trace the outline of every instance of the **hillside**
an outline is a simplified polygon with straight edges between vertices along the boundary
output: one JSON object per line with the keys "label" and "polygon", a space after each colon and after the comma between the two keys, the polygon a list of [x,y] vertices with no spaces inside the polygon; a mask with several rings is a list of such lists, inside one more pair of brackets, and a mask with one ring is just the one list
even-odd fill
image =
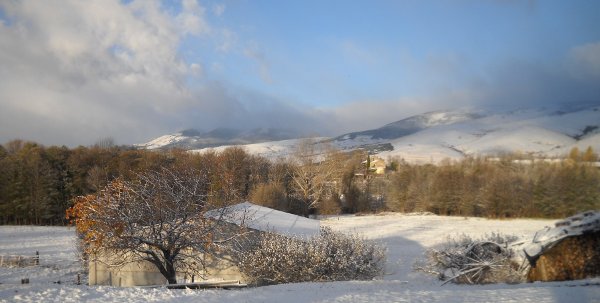
{"label": "hillside", "polygon": [[[349,133],[332,138],[319,138],[318,140],[329,143],[340,150],[347,151],[363,149],[383,157],[398,157],[414,163],[436,163],[446,158],[453,159],[460,159],[466,156],[480,156],[519,153],[540,157],[557,157],[566,155],[574,146],[584,151],[589,145],[596,151],[600,150],[600,106],[568,111],[548,109],[531,109],[502,112],[490,112],[471,110],[439,111],[426,113],[406,118],[375,129]],[[175,147],[176,146],[201,152],[206,148],[215,148],[219,150],[232,145],[242,146],[249,152],[274,159],[288,156],[298,143],[298,139],[289,139],[281,141],[260,140],[256,141],[240,139],[245,137],[238,134],[221,141],[205,136],[187,136],[178,134],[164,136],[139,146],[151,149]]]}
{"label": "hillside", "polygon": [[539,157],[557,157],[566,155],[574,146],[583,150],[590,146],[596,151],[600,150],[600,137],[597,129],[600,124],[600,108],[591,108],[568,113],[544,110],[527,110],[487,115],[479,118],[452,124],[428,128],[412,135],[390,141],[394,149],[384,152],[381,156],[392,156],[405,158],[409,161],[428,155],[431,161],[436,162],[442,160],[445,155],[456,160],[466,155],[477,156],[494,155],[512,153],[521,153]]}
{"label": "hillside", "polygon": [[154,139],[146,143],[134,145],[139,148],[150,149],[162,149],[179,148],[187,150],[230,145],[241,145],[261,142],[285,140],[286,139],[296,138],[300,135],[292,130],[268,128],[259,128],[248,130],[244,130],[225,128],[218,128],[207,132],[204,132],[193,129],[184,130],[176,133],[162,136]]}

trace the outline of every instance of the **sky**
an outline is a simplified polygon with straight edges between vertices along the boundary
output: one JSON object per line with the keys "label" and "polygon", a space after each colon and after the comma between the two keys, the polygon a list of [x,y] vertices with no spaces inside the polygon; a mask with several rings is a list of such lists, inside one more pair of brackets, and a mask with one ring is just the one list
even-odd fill
{"label": "sky", "polygon": [[312,1],[220,0],[144,1],[94,0],[0,0],[0,144],[16,138],[50,145],[89,145],[104,138],[112,138],[118,144],[142,143],[158,136],[190,128],[207,131],[219,127],[249,129],[263,127],[294,129],[304,134],[328,136],[373,128],[427,111],[463,108],[492,109],[580,106],[600,103],[600,1],[437,0]]}

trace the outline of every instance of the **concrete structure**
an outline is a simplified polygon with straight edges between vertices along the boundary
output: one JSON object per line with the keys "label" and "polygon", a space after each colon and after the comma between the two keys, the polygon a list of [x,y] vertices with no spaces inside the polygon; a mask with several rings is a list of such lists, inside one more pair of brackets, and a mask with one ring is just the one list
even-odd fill
{"label": "concrete structure", "polygon": [[[255,236],[265,231],[293,237],[310,237],[318,234],[320,230],[320,225],[319,221],[298,216],[253,204],[249,202],[245,202],[230,207],[222,220],[232,225],[247,227]],[[162,285],[168,282],[154,265],[146,261],[128,262],[127,257],[117,253],[104,252],[91,258],[89,265],[89,285],[107,285],[127,287],[132,286]],[[177,282],[182,283],[198,282],[200,280],[234,280],[245,282],[243,276],[236,265],[232,263],[227,255],[212,257],[204,255],[204,261],[207,265],[205,270],[198,270],[204,278],[187,276],[182,273],[177,276]],[[110,267],[105,262],[116,256],[123,259],[123,265]],[[206,216],[210,217],[221,212],[217,211],[207,212]]]}

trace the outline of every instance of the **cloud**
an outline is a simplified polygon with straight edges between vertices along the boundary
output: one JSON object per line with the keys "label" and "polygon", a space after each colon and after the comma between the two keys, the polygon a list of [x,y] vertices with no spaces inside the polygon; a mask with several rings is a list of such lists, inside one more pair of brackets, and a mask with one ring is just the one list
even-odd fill
{"label": "cloud", "polygon": [[216,49],[221,52],[229,52],[236,43],[238,38],[237,37],[236,33],[228,29],[221,29],[219,32],[219,38],[218,43]]}
{"label": "cloud", "polygon": [[197,0],[182,0],[182,12],[177,15],[176,20],[183,33],[187,33],[196,35],[201,34],[208,33],[210,29],[207,23],[204,18],[205,9],[198,4]]}
{"label": "cloud", "polygon": [[473,101],[475,97],[471,91],[466,90],[464,91],[455,91],[437,95],[421,96],[408,96],[385,100],[361,100],[349,103],[337,107],[322,109],[327,115],[320,115],[324,118],[328,119],[324,129],[328,129],[328,133],[338,135],[349,132],[378,128],[386,124],[408,117],[431,111],[442,110],[447,110],[459,108],[472,107]]}
{"label": "cloud", "polygon": [[201,65],[197,63],[192,63],[189,68],[191,72],[194,76],[201,76],[203,72],[203,69]]}
{"label": "cloud", "polygon": [[[162,10],[157,1],[135,1],[125,4],[119,1],[99,0],[81,1],[69,0],[2,2],[0,9],[12,22],[0,24],[0,143],[17,137],[47,144],[85,145],[94,143],[99,138],[112,137],[120,144],[138,143],[180,129],[195,127],[209,129],[220,126],[245,128],[256,127],[276,127],[306,130],[324,127],[317,112],[259,92],[238,88],[234,84],[204,79],[203,62],[185,62],[178,52],[181,41],[188,35],[212,36],[204,33],[221,30],[211,28],[204,19],[204,10],[194,1],[183,1],[181,11],[177,13]],[[257,64],[264,81],[271,81],[267,60],[256,43],[252,43],[244,54]],[[192,77],[201,83],[192,87],[188,84]],[[210,70],[222,68],[214,63]],[[235,37],[235,33],[226,31],[226,35]]]}
{"label": "cloud", "polygon": [[210,129],[216,126],[223,126],[243,129],[262,128],[271,128],[293,129],[305,134],[313,134],[332,135],[328,132],[329,126],[327,117],[331,116],[329,113],[283,100],[257,91],[240,88],[228,83],[213,82],[193,91],[194,99],[194,110],[180,115],[180,121],[187,124],[177,126],[181,128],[192,126],[203,129]]}
{"label": "cloud", "polygon": [[590,43],[574,47],[570,50],[569,57],[570,60],[569,65],[570,70],[573,76],[583,79],[589,79],[600,80],[600,42],[596,42],[594,43]]}
{"label": "cloud", "polygon": [[178,43],[184,34],[203,33],[206,29],[201,7],[187,0],[181,13],[173,16],[161,11],[159,3],[151,1],[136,1],[126,4],[116,1],[101,0],[81,1],[68,0],[54,1],[35,1],[3,2],[0,7],[12,22],[0,25],[0,98],[3,108],[0,123],[0,138],[5,141],[15,137],[58,144],[84,144],[95,141],[98,137],[113,136],[121,142],[128,142],[165,128],[162,117],[170,115],[191,103],[191,96],[184,86],[185,78],[196,69],[182,61],[177,53]]}
{"label": "cloud", "polygon": [[270,65],[263,51],[259,47],[257,43],[251,43],[248,47],[244,49],[243,53],[247,57],[254,60],[257,65],[259,74],[261,78],[265,83],[272,84],[273,82],[270,71]]}
{"label": "cloud", "polygon": [[486,79],[479,79],[478,85],[469,88],[480,93],[481,98],[476,100],[478,105],[501,107],[534,107],[538,106],[555,107],[577,107],[588,104],[600,104],[600,88],[597,84],[600,79],[591,65],[574,64],[571,51],[561,62],[544,63],[518,60],[512,60],[496,67],[490,71]]}
{"label": "cloud", "polygon": [[[243,88],[222,78],[230,68],[228,64],[241,58],[252,62],[262,80],[275,88],[272,64],[264,50],[257,42],[248,42],[231,30],[215,27],[206,20],[206,10],[195,1],[184,0],[179,11],[166,11],[158,1],[135,0],[127,3],[117,0],[25,0],[0,2],[0,123],[0,143],[17,137],[47,144],[93,144],[98,138],[111,137],[121,144],[138,143],[177,130],[193,127],[208,129],[219,127],[253,128],[258,127],[294,128],[308,134],[338,135],[344,132],[373,128],[425,111],[469,106],[482,107],[502,106],[507,107],[592,102],[600,102],[600,43],[596,42],[575,46],[566,53],[563,62],[548,64],[523,60],[510,60],[486,66],[478,66],[458,54],[427,54],[420,56],[405,56],[398,71],[383,68],[389,58],[374,55],[380,53],[356,44],[346,43],[344,55],[371,66],[374,72],[382,69],[391,80],[410,89],[398,96],[357,99],[343,105],[319,108],[278,96],[276,88],[270,93]],[[213,57],[184,60],[181,50],[182,41],[191,37],[203,39],[201,45],[223,53]],[[348,83],[342,83],[340,89],[352,90]],[[400,80],[395,79],[400,74],[409,75]],[[214,74],[219,81],[207,77]]]}
{"label": "cloud", "polygon": [[403,72],[411,76],[408,85],[413,91],[402,96],[385,99],[364,99],[334,107],[322,109],[330,114],[331,123],[327,124],[328,129],[337,134],[380,127],[385,124],[428,111],[462,108],[471,108],[497,110],[543,107],[556,108],[576,108],[600,104],[600,43],[590,43],[572,47],[561,60],[554,62],[547,62],[523,59],[508,59],[478,66],[464,57],[454,54],[427,54],[421,59],[405,54],[402,61]]}
{"label": "cloud", "polygon": [[224,4],[216,4],[214,5],[213,6],[213,14],[218,17],[222,16],[224,13],[226,9],[226,5]]}

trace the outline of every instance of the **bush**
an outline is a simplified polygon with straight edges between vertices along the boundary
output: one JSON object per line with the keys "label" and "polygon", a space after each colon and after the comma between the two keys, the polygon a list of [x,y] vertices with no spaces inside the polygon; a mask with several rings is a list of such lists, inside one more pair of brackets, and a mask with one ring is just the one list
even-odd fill
{"label": "bush", "polygon": [[252,247],[237,252],[237,257],[241,271],[253,284],[260,285],[317,281],[365,280],[372,279],[382,274],[385,261],[385,248],[382,246],[354,235],[348,235],[335,232],[328,228],[322,228],[320,235],[306,240],[269,233],[264,234]]}
{"label": "bush", "polygon": [[281,183],[275,182],[273,183],[266,183],[257,185],[251,192],[249,197],[252,202],[257,204],[263,206],[287,212],[289,211],[289,205],[285,187]]}
{"label": "bush", "polygon": [[418,264],[417,269],[438,275],[440,279],[445,281],[444,284],[450,282],[462,284],[514,283],[524,282],[525,275],[519,270],[519,266],[513,260],[514,255],[512,250],[508,249],[508,243],[513,242],[517,239],[515,236],[509,236],[496,233],[492,233],[491,235],[487,235],[480,239],[475,240],[470,237],[464,235],[458,238],[452,238],[439,249],[429,249],[426,253],[427,259],[424,264]]}

